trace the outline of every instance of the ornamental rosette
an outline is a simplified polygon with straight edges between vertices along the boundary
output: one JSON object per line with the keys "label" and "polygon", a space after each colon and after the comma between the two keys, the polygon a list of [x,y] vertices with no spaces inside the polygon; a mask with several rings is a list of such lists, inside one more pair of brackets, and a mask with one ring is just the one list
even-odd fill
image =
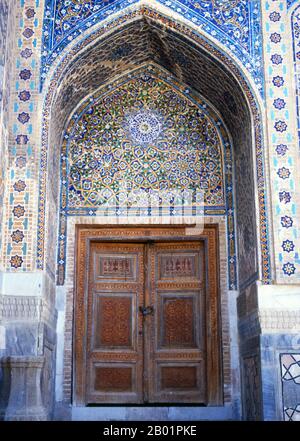
{"label": "ornamental rosette", "polygon": [[284,264],[282,268],[283,271],[285,275],[291,276],[291,275],[295,274],[296,270],[296,268],[294,264],[290,262],[289,262],[285,264]]}
{"label": "ornamental rosette", "polygon": [[10,260],[11,267],[16,268],[16,269],[21,267],[23,263],[23,260],[21,256],[17,255],[13,256],[12,256]]}

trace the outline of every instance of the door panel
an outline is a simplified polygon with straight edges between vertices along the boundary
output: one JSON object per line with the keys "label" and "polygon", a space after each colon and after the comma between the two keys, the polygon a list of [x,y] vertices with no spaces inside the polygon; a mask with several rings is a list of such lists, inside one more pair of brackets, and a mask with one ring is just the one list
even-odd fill
{"label": "door panel", "polygon": [[134,338],[134,329],[135,325],[134,320],[134,311],[136,311],[136,301],[134,293],[133,294],[127,293],[108,294],[107,292],[95,292],[94,294],[95,310],[93,328],[93,334],[94,339],[93,348],[94,350],[101,349],[111,349],[126,348],[134,350],[133,344]]}
{"label": "door panel", "polygon": [[197,293],[188,293],[184,296],[174,292],[158,292],[158,309],[159,313],[158,322],[159,337],[158,346],[159,349],[168,348],[168,349],[175,348],[192,348],[199,347],[198,322],[196,315],[197,305],[198,304]]}
{"label": "door panel", "polygon": [[157,243],[149,246],[148,270],[149,274],[148,282],[149,286],[146,295],[150,303],[154,308],[154,316],[146,319],[146,325],[148,329],[148,346],[146,366],[149,382],[148,396],[149,402],[171,402],[184,403],[193,402],[206,403],[206,373],[205,364],[206,358],[205,331],[205,297],[204,250],[202,242],[188,242],[184,243]]}
{"label": "door panel", "polygon": [[136,388],[135,378],[136,378],[135,366],[133,364],[111,363],[94,363],[93,368],[93,382],[95,391],[100,392],[111,394],[112,393],[119,393],[134,392]]}
{"label": "door panel", "polygon": [[158,242],[151,244],[91,243],[90,248],[88,273],[86,365],[86,403],[140,403],[147,402],[206,403],[206,366],[204,246],[202,241],[164,243]]}
{"label": "door panel", "polygon": [[190,363],[186,362],[182,363],[176,363],[168,362],[170,363],[158,362],[157,366],[159,378],[158,384],[161,392],[171,394],[176,393],[178,396],[178,402],[187,402],[184,398],[186,393],[190,394],[192,392],[198,395],[198,391],[201,386],[202,371],[200,362]]}
{"label": "door panel", "polygon": [[[218,226],[208,224],[200,235],[186,237],[185,227],[176,226],[170,227],[99,227],[81,226],[77,228],[76,284],[74,320],[75,329],[74,340],[74,392],[73,399],[77,406],[92,403],[121,403],[168,402],[179,403],[198,402],[210,405],[221,405],[223,401],[219,307]],[[70,369],[67,365],[67,376]]]}
{"label": "door panel", "polygon": [[125,403],[138,403],[143,401],[143,362],[142,317],[138,312],[140,307],[144,305],[144,245],[124,244],[106,244],[92,243],[90,248],[88,298],[88,317],[87,324],[88,328],[87,349],[87,380],[86,403],[114,402]]}
{"label": "door panel", "polygon": [[157,274],[158,281],[170,280],[171,281],[184,279],[187,281],[193,280],[197,282],[201,271],[198,252],[194,253],[185,252],[177,253],[176,254],[160,252],[157,257]]}

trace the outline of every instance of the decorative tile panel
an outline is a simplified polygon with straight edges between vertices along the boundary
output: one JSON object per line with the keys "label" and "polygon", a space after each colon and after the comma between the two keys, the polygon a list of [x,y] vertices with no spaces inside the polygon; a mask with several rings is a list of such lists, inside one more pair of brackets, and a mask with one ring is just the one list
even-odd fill
{"label": "decorative tile panel", "polygon": [[295,77],[296,87],[296,104],[297,108],[298,128],[298,135],[299,147],[300,145],[300,5],[293,10],[291,17],[292,34],[293,40],[293,57]]}
{"label": "decorative tile panel", "polygon": [[39,71],[40,49],[39,42],[41,38],[42,8],[43,6],[39,0],[16,1],[14,12],[17,22],[14,32],[15,38],[12,56],[10,91],[10,114],[11,122],[8,141],[9,145],[8,166],[5,201],[6,211],[6,220],[4,227],[3,261],[6,269],[14,271],[31,271],[35,266],[34,254],[35,244],[34,233],[36,229],[36,182],[38,171],[36,162],[37,158],[35,131],[38,125],[36,114],[38,103],[36,96],[39,86]]}
{"label": "decorative tile panel", "polygon": [[8,13],[8,1],[6,0],[1,2],[0,9],[0,65],[0,116],[1,118],[2,108],[2,101],[3,87],[4,71],[6,55],[6,41],[7,35]]}
{"label": "decorative tile panel", "polygon": [[[290,51],[288,45],[289,31],[287,5],[286,1],[262,1],[264,27],[263,25],[264,38],[266,42],[265,49],[266,100],[268,115],[268,125],[270,153],[270,163],[271,181],[273,189],[273,210],[274,216],[273,220],[275,253],[276,275],[277,280],[286,283],[293,283],[300,278],[300,266],[299,253],[300,245],[299,236],[298,197],[296,184],[297,180],[296,139],[293,105],[293,93],[291,81],[292,75],[290,57]],[[293,2],[289,2],[290,7]]]}
{"label": "decorative tile panel", "polygon": [[[24,2],[20,0],[18,11],[20,22],[20,28],[18,32],[18,55],[15,66],[15,92],[12,105],[15,117],[15,124],[11,136],[11,156],[10,160],[13,165],[11,169],[12,177],[8,187],[6,203],[10,217],[5,227],[5,235],[6,239],[4,256],[6,261],[6,267],[11,270],[31,270],[36,268],[35,255],[35,249],[38,249],[37,267],[41,270],[44,266],[45,258],[41,255],[45,246],[45,239],[44,218],[38,225],[38,242],[34,236],[36,211],[34,207],[35,203],[38,174],[35,163],[40,154],[41,180],[41,189],[44,183],[43,176],[47,162],[44,153],[44,139],[41,152],[38,148],[39,119],[36,112],[38,104],[37,93],[39,82],[36,75],[39,70],[40,55],[42,3],[34,0]],[[183,0],[179,3],[186,6],[185,13],[192,10],[203,18],[198,22],[194,15],[184,15],[189,19],[216,38],[222,35],[226,40],[221,40],[229,51],[234,53],[238,46],[243,49],[238,60],[245,60],[244,64],[251,70],[251,63],[261,50],[262,45],[258,43],[260,37],[260,17],[259,2],[254,1],[249,4],[245,1],[238,2],[232,9],[232,3],[206,2],[190,2]],[[134,114],[127,121],[127,132],[131,131],[131,136],[142,136],[133,130],[137,125],[137,118],[145,118],[145,114],[138,115]],[[45,205],[45,195],[41,192],[38,197],[39,209],[39,217],[43,218],[43,212],[50,207]],[[262,213],[261,225],[263,241],[267,241],[265,207],[262,207]],[[264,279],[269,278],[269,268],[264,262]],[[230,252],[232,256],[234,237],[229,234],[230,242]],[[229,263],[229,268],[234,268],[236,258],[232,257]],[[258,172],[259,180],[261,185],[261,169],[263,165],[259,163]],[[273,35],[274,44],[280,44],[278,35]],[[24,190],[19,191],[19,181],[25,182]],[[255,71],[260,71],[261,65],[257,61]],[[144,143],[147,144],[147,133],[143,133]],[[160,129],[160,120],[156,119],[158,133]],[[252,57],[250,64],[242,57]],[[231,98],[230,94],[225,98],[229,102]],[[112,57],[118,57],[118,53],[113,53]],[[283,106],[282,102],[277,102],[277,106]],[[231,279],[235,276],[230,269]],[[202,19],[207,22],[202,27]],[[50,109],[45,106],[45,114]],[[152,122],[157,118],[152,115]],[[226,198],[231,198],[226,191]],[[175,10],[171,4],[166,5]],[[123,47],[124,52],[129,48]],[[288,271],[294,270],[290,266]],[[234,112],[234,100],[232,106]],[[17,236],[13,233],[18,231]],[[261,195],[260,200],[265,197]],[[264,243],[263,248],[267,249]]]}
{"label": "decorative tile panel", "polygon": [[[85,108],[76,112],[65,135],[64,150],[68,159],[67,170],[63,167],[63,176],[67,179],[66,204],[62,208],[68,210],[68,214],[76,214],[76,210],[84,211],[114,209],[118,211],[117,215],[122,215],[122,203],[126,196],[124,184],[130,192],[143,189],[155,196],[162,197],[163,192],[170,191],[170,198],[174,197],[172,190],[179,190],[183,200],[185,190],[198,190],[204,192],[204,206],[223,209],[225,205],[224,185],[222,177],[223,164],[218,132],[205,113],[200,111],[198,106],[172,88],[165,82],[147,72],[116,86],[112,85],[91,106],[90,100]],[[141,208],[149,201],[137,200],[133,194],[131,204],[137,203],[136,207]],[[158,201],[160,206],[164,206],[164,201]],[[180,205],[174,201],[172,205]]]}
{"label": "decorative tile panel", "polygon": [[[7,39],[8,27],[8,13],[9,5],[7,0],[3,0],[0,5],[0,251],[1,253],[2,241],[3,209],[4,211],[3,203],[6,163],[7,139],[6,130],[7,132],[7,123],[6,106],[5,97],[8,93],[4,91],[8,89],[6,82],[8,74],[7,60],[6,56],[8,43]],[[0,259],[0,266],[1,264],[1,257]]]}
{"label": "decorative tile panel", "polygon": [[[202,28],[207,34],[218,40],[244,64],[249,71],[261,93],[264,93],[263,84],[260,0],[254,0],[226,0],[222,1],[216,0],[157,0],[157,3],[170,9],[170,15],[174,11],[183,18]],[[59,2],[51,0],[45,0],[45,7],[43,38],[42,65],[41,83],[43,82],[50,67],[66,46],[84,32],[92,28],[114,14],[121,11],[134,4],[138,4],[140,0],[64,0]],[[155,7],[155,1],[150,6]]]}
{"label": "decorative tile panel", "polygon": [[[64,274],[68,216],[93,216],[98,215],[123,217],[132,216],[176,216],[228,215],[228,242],[233,241],[234,235],[232,184],[231,146],[222,122],[209,108],[207,103],[158,68],[150,66],[114,82],[103,88],[76,110],[65,133],[61,157],[62,177],[58,264],[59,272],[59,283],[63,283]],[[230,287],[236,286],[235,246],[229,247]],[[225,180],[223,174],[223,167],[225,171]]]}
{"label": "decorative tile panel", "polygon": [[300,353],[280,353],[281,375],[282,386],[283,408],[283,416],[285,421],[300,421]]}
{"label": "decorative tile panel", "polygon": [[[270,260],[267,218],[267,195],[265,191],[263,147],[262,128],[256,100],[248,83],[241,70],[226,54],[210,44],[204,37],[179,23],[150,9],[144,8],[129,13],[102,26],[92,34],[82,39],[60,62],[54,76],[51,81],[45,100],[42,141],[39,198],[40,204],[38,224],[37,263],[37,268],[42,269],[44,265],[44,239],[46,183],[46,174],[49,127],[49,114],[52,99],[56,89],[56,82],[60,75],[71,59],[89,44],[113,29],[121,23],[123,24],[138,17],[145,17],[155,21],[164,27],[168,26],[169,30],[174,29],[201,46],[229,68],[239,80],[242,88],[247,95],[255,123],[255,144],[256,150],[258,194],[259,200],[260,246],[262,257],[262,277],[263,283],[270,283]],[[254,229],[251,236],[254,240],[247,241],[249,250],[252,246],[251,257],[248,252],[248,261],[252,262],[251,270],[256,266],[255,249],[255,234]],[[244,152],[244,157],[240,156],[240,161],[244,168],[243,172],[247,173],[248,181],[251,181],[251,154],[249,166],[245,163],[245,158],[249,163],[249,154]],[[237,110],[235,103],[226,92],[223,97],[227,102],[223,104],[226,108],[229,101],[232,114]],[[241,141],[251,143],[251,137],[246,138],[244,130],[241,130]],[[245,227],[245,231],[241,232],[244,241],[249,236],[249,229]],[[254,216],[247,215],[247,220],[252,226]],[[230,237],[230,250],[235,238]],[[70,101],[67,96],[69,91],[66,96],[65,106]],[[254,205],[254,195],[249,197]],[[230,268],[234,266],[234,262],[230,261]],[[243,220],[242,224],[246,227],[247,223]],[[251,206],[250,213],[255,213]],[[62,231],[62,238],[67,230]]]}

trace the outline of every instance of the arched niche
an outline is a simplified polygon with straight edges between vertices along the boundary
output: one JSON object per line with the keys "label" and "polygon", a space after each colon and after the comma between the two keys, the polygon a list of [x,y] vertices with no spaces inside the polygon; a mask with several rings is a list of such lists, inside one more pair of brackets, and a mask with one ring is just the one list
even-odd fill
{"label": "arched niche", "polygon": [[[255,304],[255,284],[258,279],[265,283],[269,283],[271,275],[267,211],[267,186],[265,178],[262,121],[258,96],[251,88],[241,69],[232,60],[228,54],[189,28],[149,10],[145,9],[140,13],[131,13],[115,25],[108,26],[108,32],[103,31],[82,39],[65,56],[45,85],[40,178],[40,204],[38,228],[37,266],[55,274],[57,268],[56,263],[57,225],[60,209],[60,161],[64,162],[64,155],[61,151],[65,130],[79,108],[99,90],[145,66],[154,65],[169,74],[173,82],[191,90],[192,94],[208,102],[227,128],[232,145],[232,167],[233,179],[231,191],[235,189],[236,234],[231,237],[236,246],[238,271],[237,286],[241,294],[250,293],[250,308]],[[67,380],[72,374],[72,346],[74,291],[76,222],[84,224],[99,222],[97,216],[82,216],[76,220],[76,216],[61,214],[60,227],[65,220],[68,230],[63,258],[58,260],[59,266],[66,265],[65,287],[67,300],[66,306],[65,365],[65,400],[71,400],[71,388]],[[234,248],[226,247],[226,235],[224,229],[220,237],[220,250],[222,247],[221,284],[221,303],[219,312],[222,322],[222,352],[224,372],[224,391],[225,403],[230,401],[233,387],[232,374],[226,366],[230,366],[228,303],[228,260]],[[227,221],[233,213],[229,206],[234,205],[233,199],[230,204],[226,201]],[[65,232],[60,228],[60,240],[65,240]],[[109,219],[114,223],[119,222],[115,216]],[[241,314],[248,311],[247,304]],[[230,199],[230,191],[225,194]],[[240,297],[245,300],[247,294]],[[224,158],[225,165],[228,158]]]}
{"label": "arched niche", "polygon": [[207,101],[179,82],[165,70],[156,65],[146,65],[120,77],[92,94],[77,107],[70,120],[64,134],[61,156],[61,191],[58,266],[58,284],[64,284],[65,271],[68,216],[99,216],[116,217],[126,222],[126,218],[147,216],[152,217],[169,216],[182,222],[188,216],[195,216],[195,222],[204,223],[207,215],[228,217],[226,238],[228,253],[228,279],[229,289],[236,289],[235,231],[231,140],[220,116]]}
{"label": "arched niche", "polygon": [[[233,142],[236,191],[238,258],[239,266],[239,286],[243,288],[259,277],[265,283],[269,282],[271,276],[268,229],[267,224],[267,200],[265,188],[262,129],[259,109],[254,96],[241,72],[230,60],[227,56],[200,36],[186,28],[149,12],[144,11],[142,15],[134,15],[132,21],[129,20],[106,35],[94,40],[90,38],[86,45],[79,43],[77,55],[75,48],[69,60],[63,60],[61,68],[57,70],[49,87],[45,99],[45,116],[43,132],[42,166],[40,184],[40,193],[44,197],[47,180],[45,165],[47,156],[48,173],[47,200],[52,207],[51,212],[58,212],[59,158],[57,154],[62,142],[62,135],[68,119],[78,104],[96,89],[123,74],[151,61],[167,70],[178,80],[209,100],[219,112],[229,130]],[[38,268],[44,267],[44,252],[43,223],[45,219],[45,206],[43,202],[39,213],[38,248]],[[55,253],[53,249],[47,257],[48,267],[55,271]],[[257,241],[258,235],[260,242],[259,247]],[[256,205],[259,211],[256,216]],[[53,242],[51,237],[48,242]]]}

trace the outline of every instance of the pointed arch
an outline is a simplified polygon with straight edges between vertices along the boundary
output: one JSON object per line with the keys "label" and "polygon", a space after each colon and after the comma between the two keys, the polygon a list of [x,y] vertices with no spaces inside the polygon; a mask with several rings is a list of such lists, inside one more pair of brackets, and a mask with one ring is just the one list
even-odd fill
{"label": "pointed arch", "polygon": [[[232,150],[231,139],[227,129],[220,116],[209,102],[179,82],[168,72],[156,65],[146,64],[101,87],[77,106],[70,118],[65,131],[61,154],[61,191],[58,262],[58,283],[63,285],[65,273],[67,230],[67,216],[97,215],[122,216],[134,216],[145,211],[145,207],[129,199],[134,196],[134,191],[142,191],[148,202],[150,197],[160,196],[164,192],[173,200],[176,196],[182,198],[180,204],[185,199],[184,206],[172,201],[166,214],[173,217],[182,216],[182,211],[176,215],[176,210],[184,210],[183,215],[201,216],[206,215],[228,216],[227,223],[228,274],[229,289],[236,289],[236,264]],[[148,117],[146,124],[155,124],[154,139],[143,140],[135,119],[142,116]],[[163,208],[159,203],[151,205],[151,216],[159,216]],[[83,166],[88,163],[93,163],[88,171]],[[109,132],[113,126],[114,136]],[[134,209],[127,208],[134,203]],[[178,126],[184,130],[176,131]],[[104,162],[109,161],[106,168]],[[142,168],[147,165],[146,171]]]}
{"label": "pointed arch", "polygon": [[[254,186],[258,210],[258,221],[260,276],[263,283],[270,283],[271,278],[270,251],[267,212],[267,191],[265,175],[262,126],[261,101],[259,96],[250,85],[251,79],[245,77],[244,73],[228,54],[194,30],[148,8],[142,8],[111,21],[105,28],[101,28],[82,40],[67,53],[57,66],[49,83],[45,88],[43,119],[41,160],[40,167],[38,234],[37,265],[41,270],[45,265],[45,222],[47,167],[49,148],[49,132],[51,113],[57,114],[58,107],[60,111],[57,135],[62,132],[63,127],[70,113],[70,107],[74,108],[89,92],[84,86],[80,90],[80,82],[72,85],[72,73],[78,68],[80,60],[92,60],[91,54],[102,54],[106,44],[108,55],[100,70],[105,74],[93,82],[89,76],[84,77],[91,88],[95,88],[95,82],[104,84],[110,75],[117,76],[131,67],[135,67],[130,60],[135,60],[137,52],[132,51],[118,43],[118,37],[122,42],[122,35],[127,31],[127,36],[131,34],[134,26],[139,30],[135,33],[150,31],[149,46],[152,52],[140,52],[141,56],[139,63],[149,60],[153,55],[153,49],[160,48],[157,63],[168,69],[182,81],[194,88],[203,96],[209,96],[213,104],[220,109],[223,119],[233,134],[245,138],[236,141],[236,145],[243,143],[251,145],[250,132],[254,131],[253,136],[254,152],[243,150],[239,163],[255,161],[256,182],[251,184],[254,202]],[[240,281],[240,285],[246,285],[259,276],[255,272],[255,249],[243,249],[242,265],[247,267],[247,254],[253,253],[249,259],[254,262],[251,277],[247,281],[247,274]],[[238,235],[242,237],[240,249],[245,246],[247,236],[254,244],[256,233],[246,228]],[[239,134],[236,125],[237,120],[242,127],[242,116],[248,114],[248,135]],[[250,170],[240,168],[239,174],[249,173],[249,184],[252,179]],[[189,53],[175,50],[179,48],[188,48]],[[79,78],[84,79],[79,68]],[[246,202],[241,212],[248,208]],[[251,209],[254,217],[255,209],[254,205]],[[170,40],[175,44],[172,51]],[[112,54],[112,44],[116,46]]]}

